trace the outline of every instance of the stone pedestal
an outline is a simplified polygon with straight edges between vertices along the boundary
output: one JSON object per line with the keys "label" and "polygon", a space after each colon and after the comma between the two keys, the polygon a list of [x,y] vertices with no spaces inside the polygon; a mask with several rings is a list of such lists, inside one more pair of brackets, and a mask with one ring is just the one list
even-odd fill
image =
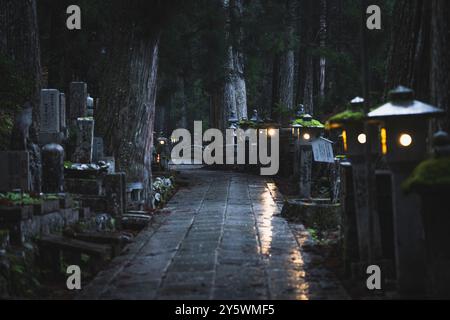
{"label": "stone pedestal", "polygon": [[[373,181],[368,181],[367,166],[364,157],[360,156],[352,156],[353,178],[353,183],[355,196],[354,198],[355,204],[356,220],[358,228],[359,252],[360,262],[363,263],[372,264],[382,259],[382,249],[379,217],[375,207],[375,203],[369,204],[369,185]],[[375,170],[371,170],[371,175],[375,180]]]}
{"label": "stone pedestal", "polygon": [[419,296],[423,296],[426,287],[424,274],[426,274],[425,261],[425,240],[422,219],[420,211],[421,205],[421,200],[419,195],[413,194],[406,195],[402,189],[402,184],[410,175],[416,164],[401,163],[397,165],[394,164],[390,165],[392,172],[393,199],[394,215],[394,231],[396,258],[397,279],[399,292],[403,295]]}
{"label": "stone pedestal", "polygon": [[348,162],[341,162],[341,187],[342,191],[341,196],[341,202],[343,217],[343,242],[344,268],[346,276],[350,277],[352,274],[352,265],[359,261],[358,233],[357,228],[355,206],[352,165]]}
{"label": "stone pedestal", "polygon": [[422,200],[422,214],[424,225],[426,240],[427,274],[430,281],[429,286],[429,293],[433,298],[446,299],[450,299],[450,251],[449,247],[450,239],[450,216],[448,213],[448,198],[450,191],[450,187],[432,187],[422,190],[420,193]]}
{"label": "stone pedestal", "polygon": [[300,156],[299,179],[299,195],[301,199],[311,199],[311,190],[312,170],[312,166],[313,156],[312,147],[307,145],[299,145],[300,150],[299,152]]}
{"label": "stone pedestal", "polygon": [[60,145],[54,144],[50,144],[43,147],[42,152],[42,170],[43,172],[42,189],[44,193],[62,193],[64,190],[64,149]]}
{"label": "stone pedestal", "polygon": [[7,151],[5,152],[0,152],[0,170],[1,174],[0,185],[0,192],[6,192],[11,191],[15,189],[20,189],[25,192],[32,191],[32,181],[29,169],[30,157],[28,152],[24,151]]}
{"label": "stone pedestal", "polygon": [[84,164],[92,163],[93,146],[94,130],[94,120],[80,118],[77,121],[77,140],[76,149],[72,157],[72,162],[77,163],[86,163]]}

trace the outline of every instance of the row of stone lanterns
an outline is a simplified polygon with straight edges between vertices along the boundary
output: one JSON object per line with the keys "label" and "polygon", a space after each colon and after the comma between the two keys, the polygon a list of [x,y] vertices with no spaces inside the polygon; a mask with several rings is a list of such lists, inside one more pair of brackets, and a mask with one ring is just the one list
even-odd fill
{"label": "row of stone lanterns", "polygon": [[[330,122],[330,128],[342,130],[344,149],[352,164],[354,179],[355,206],[358,234],[359,252],[360,260],[364,263],[380,257],[381,253],[379,219],[375,210],[368,210],[366,199],[370,181],[367,181],[367,166],[364,162],[369,160],[365,157],[365,145],[369,140],[371,145],[369,161],[378,154],[384,157],[392,175],[395,262],[398,291],[403,294],[420,294],[425,292],[425,264],[424,231],[420,212],[421,204],[418,195],[403,193],[402,184],[411,174],[413,170],[427,155],[427,138],[429,134],[429,120],[444,113],[442,110],[414,99],[414,92],[410,89],[401,86],[390,92],[390,101],[365,116],[362,112],[361,105],[365,101],[360,98],[356,98],[351,102],[352,108],[346,119],[338,119]],[[364,127],[364,122],[370,124]],[[369,127],[369,132],[364,131]]]}

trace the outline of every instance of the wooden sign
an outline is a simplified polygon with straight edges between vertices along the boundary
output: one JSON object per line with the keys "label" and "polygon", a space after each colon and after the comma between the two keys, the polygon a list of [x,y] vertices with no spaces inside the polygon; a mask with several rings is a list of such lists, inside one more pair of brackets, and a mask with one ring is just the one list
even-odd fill
{"label": "wooden sign", "polygon": [[335,162],[334,157],[333,150],[332,146],[333,142],[327,139],[321,137],[312,142],[313,153],[314,157],[314,161],[318,162],[333,163]]}

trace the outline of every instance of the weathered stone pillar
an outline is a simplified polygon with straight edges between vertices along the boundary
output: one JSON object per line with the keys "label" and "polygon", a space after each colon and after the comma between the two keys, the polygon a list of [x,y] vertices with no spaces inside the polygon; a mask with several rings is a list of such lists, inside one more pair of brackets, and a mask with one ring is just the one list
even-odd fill
{"label": "weathered stone pillar", "polygon": [[299,191],[301,199],[311,199],[311,191],[312,169],[312,164],[313,158],[312,147],[309,145],[300,145],[300,157],[299,180]]}

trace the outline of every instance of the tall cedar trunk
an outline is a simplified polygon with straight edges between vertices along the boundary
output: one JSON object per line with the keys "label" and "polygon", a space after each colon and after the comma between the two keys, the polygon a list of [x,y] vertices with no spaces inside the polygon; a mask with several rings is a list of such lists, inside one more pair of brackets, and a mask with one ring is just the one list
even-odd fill
{"label": "tall cedar trunk", "polygon": [[[294,94],[295,72],[295,64],[294,41],[296,24],[297,2],[296,0],[288,0],[286,3],[285,13],[284,40],[284,45],[285,47],[283,52],[279,53],[275,60],[276,65],[274,69],[274,75],[275,79],[274,84],[274,90],[273,94],[274,104],[278,109],[291,110],[294,108]],[[279,114],[275,116],[282,122],[285,122],[289,119],[281,119]]]}
{"label": "tall cedar trunk", "polygon": [[100,86],[100,99],[101,103],[96,111],[96,129],[104,137],[107,148],[116,158],[118,170],[128,173],[126,179],[130,182],[142,182],[145,188],[144,192],[146,201],[149,205],[151,187],[151,160],[153,141],[154,117],[158,60],[158,41],[159,35],[150,36],[145,38],[137,36],[132,28],[129,33],[115,36],[113,43],[114,50],[108,51],[107,68]]}
{"label": "tall cedar trunk", "polygon": [[449,78],[450,68],[450,27],[449,23],[450,11],[450,2],[443,0],[432,0],[432,44],[431,89],[431,98],[434,104],[443,109],[447,110],[447,116],[443,124],[443,128],[448,131],[450,128],[450,82]]}
{"label": "tall cedar trunk", "polygon": [[[42,81],[39,34],[37,21],[36,0],[0,0],[0,53],[14,61],[18,71],[18,76],[27,80],[32,87],[30,96],[23,97],[23,102],[30,101],[33,106],[33,125],[36,130],[39,126],[39,100]],[[35,135],[32,140],[37,140]]]}
{"label": "tall cedar trunk", "polygon": [[[320,48],[326,48],[327,28],[327,0],[321,0],[320,3],[321,9],[320,16]],[[326,76],[326,59],[323,55],[320,58],[320,64],[319,87],[319,95],[322,100],[325,96]]]}
{"label": "tall cedar trunk", "polygon": [[[391,49],[389,56],[386,86],[386,92],[396,86],[402,84],[414,89],[418,99],[433,103],[448,111],[450,99],[450,83],[448,76],[450,69],[449,48],[450,34],[448,18],[450,11],[449,1],[435,0],[431,1],[419,0],[397,0],[395,10],[395,17],[392,36]],[[443,127],[448,130],[450,121],[448,113],[443,122]]]}
{"label": "tall cedar trunk", "polygon": [[243,5],[242,0],[223,0],[223,4],[226,18],[226,40],[228,44],[226,64],[225,67],[225,77],[223,102],[225,114],[229,116],[233,111],[239,119],[247,118],[247,105],[246,86],[244,72],[244,56],[241,50],[243,31],[241,26],[241,22],[243,11]]}
{"label": "tall cedar trunk", "polygon": [[409,86],[416,91],[416,95],[419,99],[426,100],[429,98],[430,86],[429,78],[430,62],[430,51],[431,45],[430,40],[431,2],[427,0],[397,0],[394,12],[393,30],[391,46],[388,64],[386,87],[387,91],[399,85]]}
{"label": "tall cedar trunk", "polygon": [[180,108],[179,112],[180,116],[179,122],[178,124],[179,128],[188,129],[187,110],[187,99],[185,89],[185,80],[183,76],[178,76],[177,79],[177,87],[178,91],[175,93],[176,97],[176,102],[179,106]]}
{"label": "tall cedar trunk", "polygon": [[298,75],[303,78],[303,102],[306,112],[312,115],[314,114],[315,72],[314,64],[315,60],[312,52],[316,45],[316,35],[317,33],[315,17],[316,9],[317,5],[315,1],[311,0],[303,0],[303,11],[304,13],[302,21],[304,38],[304,43],[303,48],[304,52],[303,57],[305,64],[304,70]]}

